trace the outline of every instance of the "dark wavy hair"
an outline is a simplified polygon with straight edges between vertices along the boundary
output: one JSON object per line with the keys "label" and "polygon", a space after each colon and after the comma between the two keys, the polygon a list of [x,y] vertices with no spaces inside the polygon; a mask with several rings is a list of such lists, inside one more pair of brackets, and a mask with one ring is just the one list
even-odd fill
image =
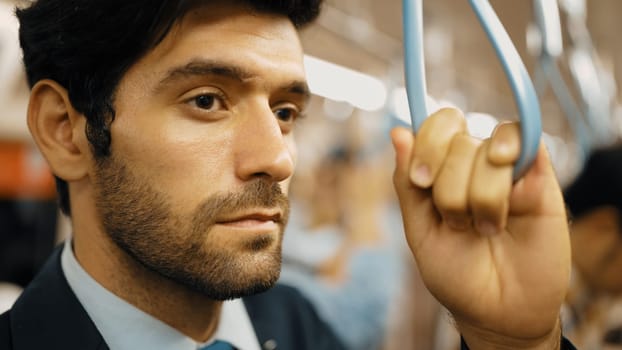
{"label": "dark wavy hair", "polygon": [[[163,39],[174,24],[193,8],[210,2],[210,0],[114,0],[97,1],[89,0],[39,0],[26,8],[15,10],[20,23],[19,37],[28,81],[31,88],[38,80],[51,79],[66,88],[73,107],[87,118],[86,135],[95,158],[101,159],[109,156],[111,143],[110,126],[115,117],[114,96],[118,83],[129,68]],[[249,5],[256,11],[286,15],[298,29],[311,22],[318,16],[322,0],[235,0]],[[66,215],[70,215],[68,184],[56,176],[56,183],[60,207]]]}

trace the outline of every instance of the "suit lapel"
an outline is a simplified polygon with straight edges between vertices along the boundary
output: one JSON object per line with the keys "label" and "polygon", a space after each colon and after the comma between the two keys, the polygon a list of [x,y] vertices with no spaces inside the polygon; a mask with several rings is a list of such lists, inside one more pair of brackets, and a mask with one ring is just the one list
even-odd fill
{"label": "suit lapel", "polygon": [[37,276],[24,291],[11,310],[10,318],[14,349],[18,350],[27,349],[62,349],[109,350],[95,326],[69,286],[62,271],[60,260],[62,246],[56,249]]}
{"label": "suit lapel", "polygon": [[345,349],[340,341],[331,330],[318,316],[311,304],[297,291],[293,288],[278,284],[268,291],[244,298],[244,302],[258,339],[264,350],[302,349],[327,350]]}

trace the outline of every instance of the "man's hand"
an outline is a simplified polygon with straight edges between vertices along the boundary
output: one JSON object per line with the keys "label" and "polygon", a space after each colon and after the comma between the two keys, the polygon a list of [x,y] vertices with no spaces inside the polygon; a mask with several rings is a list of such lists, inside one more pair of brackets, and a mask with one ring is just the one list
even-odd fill
{"label": "man's hand", "polygon": [[520,132],[517,124],[501,124],[491,139],[480,141],[468,135],[464,118],[458,110],[445,109],[429,116],[415,137],[410,130],[399,128],[393,130],[392,137],[397,156],[394,183],[400,202],[408,243],[415,257],[424,282],[434,296],[452,312],[460,331],[471,349],[552,349],[559,345],[559,313],[568,285],[570,269],[570,251],[568,227],[562,195],[545,149],[541,144],[536,160],[527,173],[516,183],[512,182],[513,164],[520,154]]}

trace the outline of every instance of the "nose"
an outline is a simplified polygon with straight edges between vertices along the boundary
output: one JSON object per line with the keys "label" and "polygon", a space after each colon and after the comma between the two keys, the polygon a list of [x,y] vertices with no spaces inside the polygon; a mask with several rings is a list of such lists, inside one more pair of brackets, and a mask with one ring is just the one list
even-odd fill
{"label": "nose", "polygon": [[243,118],[242,124],[236,140],[236,160],[235,158],[237,177],[242,180],[247,181],[260,176],[278,182],[288,179],[293,174],[294,166],[294,148],[293,141],[287,139],[292,137],[283,134],[278,121],[270,108],[266,106],[259,111],[256,109],[249,118]]}

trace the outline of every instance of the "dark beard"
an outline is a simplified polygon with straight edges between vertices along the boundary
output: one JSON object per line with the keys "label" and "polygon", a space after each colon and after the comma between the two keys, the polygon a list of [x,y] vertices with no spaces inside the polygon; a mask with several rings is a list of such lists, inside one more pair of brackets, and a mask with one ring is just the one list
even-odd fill
{"label": "dark beard", "polygon": [[[120,248],[149,270],[216,300],[233,299],[262,292],[272,287],[279,278],[281,263],[281,242],[289,211],[288,200],[277,183],[261,178],[247,184],[241,192],[212,195],[196,208],[189,218],[173,214],[172,207],[164,194],[156,190],[145,181],[141,181],[128,170],[126,165],[111,157],[98,162],[95,188],[96,204],[104,230]],[[256,207],[278,208],[283,212],[277,244],[272,236],[260,235],[245,243],[241,250],[236,251],[222,247],[206,246],[210,230],[215,223],[215,219],[227,213],[233,213]]]}

